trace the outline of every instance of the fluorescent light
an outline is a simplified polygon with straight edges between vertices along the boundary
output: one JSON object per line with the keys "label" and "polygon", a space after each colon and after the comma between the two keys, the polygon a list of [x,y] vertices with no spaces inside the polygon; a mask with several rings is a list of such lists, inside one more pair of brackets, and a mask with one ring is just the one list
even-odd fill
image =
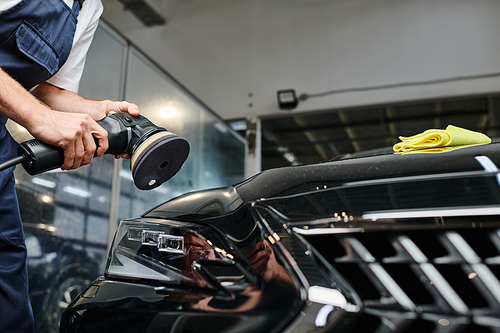
{"label": "fluorescent light", "polygon": [[[498,172],[499,170],[497,166],[495,164],[489,157],[485,156],[476,156],[475,158],[487,172]],[[500,174],[497,173],[496,177],[497,179],[497,181],[500,185]]]}
{"label": "fluorescent light", "polygon": [[47,195],[42,195],[40,198],[41,201],[45,203],[51,203],[53,202],[53,198],[51,196]]}
{"label": "fluorescent light", "polygon": [[124,169],[121,169],[119,172],[120,177],[131,180],[133,180],[133,178],[131,172]]}
{"label": "fluorescent light", "polygon": [[333,289],[317,286],[311,286],[308,290],[308,299],[313,302],[329,305],[335,306],[336,307],[345,308],[347,304],[347,300],[339,290]]}
{"label": "fluorescent light", "polygon": [[500,207],[472,207],[470,208],[441,208],[433,209],[411,210],[383,211],[368,212],[362,215],[362,219],[375,221],[379,219],[393,219],[416,218],[437,217],[435,216],[446,217],[460,216],[493,215],[500,215]]}
{"label": "fluorescent light", "polygon": [[485,156],[476,156],[475,158],[481,165],[485,170],[486,171],[493,172],[497,172],[498,170],[497,166],[494,163],[489,157]]}
{"label": "fluorescent light", "polygon": [[328,316],[334,309],[335,308],[331,305],[324,305],[318,312],[317,317],[316,315],[315,323],[316,327],[322,327],[326,326]]}
{"label": "fluorescent light", "polygon": [[283,155],[283,156],[288,162],[293,163],[297,161],[297,160],[294,154],[289,152],[285,152]]}
{"label": "fluorescent light", "polygon": [[166,119],[174,117],[177,113],[177,110],[171,107],[165,107],[158,111],[159,118],[160,117]]}
{"label": "fluorescent light", "polygon": [[54,188],[56,187],[56,183],[55,182],[44,179],[38,177],[34,177],[33,179],[32,177],[32,183],[34,183],[34,184],[50,188]]}
{"label": "fluorescent light", "polygon": [[63,191],[68,193],[82,197],[90,197],[91,195],[91,193],[87,191],[70,186],[65,186],[63,189]]}
{"label": "fluorescent light", "polygon": [[328,234],[332,234],[353,233],[362,232],[365,230],[362,228],[325,228],[303,229],[295,227],[294,226],[293,231],[299,234],[306,235],[315,235]]}
{"label": "fluorescent light", "polygon": [[243,131],[247,129],[247,125],[246,120],[235,120],[237,121],[233,121],[229,122],[229,126],[235,131]]}
{"label": "fluorescent light", "polygon": [[224,134],[225,134],[229,131],[228,130],[221,122],[215,122],[213,125],[218,131]]}

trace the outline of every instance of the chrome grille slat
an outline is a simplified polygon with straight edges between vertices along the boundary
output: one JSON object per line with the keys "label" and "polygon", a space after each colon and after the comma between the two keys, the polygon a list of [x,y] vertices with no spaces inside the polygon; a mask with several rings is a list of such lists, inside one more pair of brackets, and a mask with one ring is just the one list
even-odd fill
{"label": "chrome grille slat", "polygon": [[[430,292],[436,297],[440,297],[436,300],[442,299],[445,300],[450,307],[457,313],[464,315],[466,315],[469,310],[467,306],[459,296],[450,285],[432,264],[427,263],[423,263],[418,266],[428,279],[430,284],[426,284],[430,290],[431,289],[438,292]],[[432,281],[432,286],[430,283]]]}
{"label": "chrome grille slat", "polygon": [[405,236],[401,236],[392,240],[392,245],[397,253],[395,256],[387,258],[383,258],[382,262],[387,264],[394,263],[398,263],[427,262],[427,258],[409,238]]}
{"label": "chrome grille slat", "polygon": [[[500,230],[497,230],[499,231],[489,233],[489,237],[493,245],[494,245],[498,252],[500,252]],[[496,256],[487,258],[483,261],[488,264],[493,265],[500,265],[500,255]]]}
{"label": "chrome grille slat", "polygon": [[[500,332],[500,269],[495,267],[500,261],[500,230],[486,228],[469,232],[461,229],[451,230],[439,228],[424,233],[410,230],[395,230],[384,232],[355,232],[351,234],[328,234],[313,236],[307,234],[304,238],[314,246],[313,237],[328,243],[334,240],[346,251],[335,254],[326,253],[324,245],[321,252],[359,293],[371,297],[363,297],[363,312],[379,318],[380,324],[374,332],[405,332],[421,325],[435,325],[428,332],[470,332],[487,327],[486,332]],[[361,273],[378,293],[368,292],[355,283]],[[407,328],[403,322],[396,324],[391,320],[395,313],[404,316],[410,313],[417,317],[405,317],[411,328]],[[408,289],[413,286],[403,282],[409,269],[415,277],[412,281],[417,281],[416,292]],[[423,290],[429,294],[430,302],[419,303],[418,294]],[[378,250],[377,246],[386,247],[389,243],[394,251]],[[484,240],[493,243],[486,249],[481,247]],[[400,268],[407,267],[404,274],[400,275]],[[436,245],[442,248],[438,251],[432,251]],[[426,245],[427,239],[432,240],[431,245]]]}
{"label": "chrome grille slat", "polygon": [[474,278],[471,282],[475,283],[479,290],[482,291],[483,297],[485,297],[489,304],[498,311],[500,311],[500,283],[498,280],[487,266],[483,264],[473,264],[469,267],[464,265],[463,268],[465,272],[469,271],[469,274],[475,273],[479,279]]}
{"label": "chrome grille slat", "polygon": [[345,262],[361,260],[368,264],[359,267],[369,276],[381,295],[387,295],[384,300],[392,299],[406,310],[415,310],[415,306],[411,300],[399,286],[376,260],[374,256],[366,249],[359,240],[353,237],[344,237],[342,244],[346,251],[347,255],[341,259]]}
{"label": "chrome grille slat", "polygon": [[432,295],[438,300],[444,300],[450,308],[451,308],[456,312],[463,315],[467,314],[469,309],[463,301],[439,272],[432,264],[428,263],[428,259],[413,241],[408,237],[404,235],[396,237],[397,241],[392,242],[400,245],[399,251],[405,250],[408,254],[417,264],[411,265],[414,271],[416,271],[427,278],[432,284],[428,283],[424,284]]}
{"label": "chrome grille slat", "polygon": [[[354,228],[351,233],[324,233],[314,234],[314,228],[309,228],[307,233],[301,233],[301,239],[317,250],[324,260],[330,263],[332,272],[349,283],[360,299],[360,312],[351,314],[353,321],[347,321],[346,332],[368,332],[372,333],[399,332],[405,333],[410,332],[455,333],[500,332],[500,309],[499,305],[500,285],[500,268],[496,263],[500,257],[500,231],[495,228],[469,229],[448,229],[440,227],[423,231],[410,229],[363,232]],[[273,214],[263,214],[270,225],[279,233],[278,227],[284,225]],[[359,327],[359,321],[354,320],[355,316],[360,315],[367,321],[366,326]],[[289,250],[296,253],[295,248],[288,246]]]}
{"label": "chrome grille slat", "polygon": [[456,232],[446,232],[441,240],[445,242],[449,241],[449,245],[451,244],[462,257],[469,265],[461,265],[466,274],[476,274],[478,279],[471,279],[478,289],[482,290],[483,295],[493,308],[500,308],[500,282],[498,280],[487,266],[481,263],[481,259],[470,246],[465,239]]}
{"label": "chrome grille slat", "polygon": [[478,324],[477,325],[490,327],[493,331],[491,332],[500,333],[500,319],[486,316],[477,316],[473,318],[474,323]]}
{"label": "chrome grille slat", "polygon": [[420,317],[425,320],[434,323],[435,327],[436,327],[433,333],[450,333],[463,332],[466,327],[470,324],[471,320],[467,317],[461,317],[447,316],[432,314],[424,314]]}
{"label": "chrome grille slat", "polygon": [[338,259],[339,262],[352,262],[359,261],[369,263],[375,262],[375,258],[371,254],[359,241],[359,240],[353,237],[344,237],[343,240],[345,241],[340,244],[344,247],[346,252],[346,256]]}
{"label": "chrome grille slat", "polygon": [[397,302],[400,305],[407,310],[413,311],[416,309],[414,304],[411,300],[396,282],[391,277],[383,268],[380,264],[376,263],[372,263],[368,265],[370,269],[384,287],[384,288]]}
{"label": "chrome grille slat", "polygon": [[409,312],[402,315],[401,312],[393,311],[383,311],[375,309],[367,309],[367,313],[374,316],[381,318],[381,323],[374,333],[404,332],[411,325],[413,321],[417,319],[417,314]]}
{"label": "chrome grille slat", "polygon": [[442,237],[441,240],[443,241],[448,240],[451,244],[454,250],[460,254],[465,261],[471,264],[479,263],[481,260],[475,252],[463,238],[456,232],[447,232],[443,235],[447,238]]}
{"label": "chrome grille slat", "polygon": [[457,264],[464,263],[465,261],[463,257],[460,253],[459,251],[450,240],[445,233],[440,235],[438,235],[438,238],[441,243],[444,247],[448,253],[446,256],[435,258],[434,261],[437,264]]}

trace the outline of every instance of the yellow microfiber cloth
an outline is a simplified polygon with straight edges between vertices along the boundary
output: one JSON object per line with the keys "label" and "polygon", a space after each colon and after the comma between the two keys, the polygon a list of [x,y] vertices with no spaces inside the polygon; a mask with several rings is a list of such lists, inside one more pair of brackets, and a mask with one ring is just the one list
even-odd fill
{"label": "yellow microfiber cloth", "polygon": [[402,142],[395,144],[393,149],[396,153],[407,152],[411,150],[418,150],[430,148],[446,147],[467,145],[486,144],[491,143],[491,139],[487,136],[481,133],[472,131],[451,125],[448,125],[445,130],[435,129],[431,129],[419,134],[409,137],[398,137]]}

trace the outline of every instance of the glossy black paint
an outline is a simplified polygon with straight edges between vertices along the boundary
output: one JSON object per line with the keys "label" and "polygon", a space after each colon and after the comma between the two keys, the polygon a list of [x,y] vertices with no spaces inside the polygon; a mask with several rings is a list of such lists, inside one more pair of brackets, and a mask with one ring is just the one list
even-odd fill
{"label": "glossy black paint", "polygon": [[195,215],[199,218],[226,214],[235,209],[242,203],[248,203],[262,199],[268,199],[320,190],[337,186],[350,182],[424,175],[446,174],[452,172],[485,171],[475,158],[477,156],[488,156],[495,164],[500,165],[500,144],[495,144],[467,147],[440,154],[431,153],[415,154],[398,154],[388,153],[380,155],[351,158],[311,165],[281,168],[264,171],[241,183],[228,188],[198,192],[194,195],[187,194],[167,202],[142,215],[146,217],[175,218],[183,219],[187,215]]}
{"label": "glossy black paint", "polygon": [[[500,272],[496,266],[500,260],[500,181],[496,165],[500,165],[500,144],[463,148],[439,154],[386,154],[339,160],[320,164],[268,170],[234,186],[190,193],[171,200],[130,221],[174,225],[176,221],[208,227],[216,233],[234,256],[234,261],[221,265],[198,260],[204,280],[212,282],[212,288],[197,287],[108,275],[97,280],[69,306],[62,320],[61,332],[104,332],[113,331],[136,332],[280,332],[287,328],[291,333],[315,329],[319,332],[378,332],[405,331],[438,332],[441,326],[455,321],[457,330],[467,329],[471,332],[500,328],[496,321],[500,316],[496,292],[484,284],[484,275],[475,281],[475,270],[489,271],[498,279]],[[346,303],[334,306],[323,324],[315,322],[326,303],[310,299],[309,286],[318,286],[326,290],[340,292]],[[234,283],[228,288],[220,282],[232,274]],[[434,287],[431,277],[443,278]],[[235,269],[243,276],[235,278]]]}

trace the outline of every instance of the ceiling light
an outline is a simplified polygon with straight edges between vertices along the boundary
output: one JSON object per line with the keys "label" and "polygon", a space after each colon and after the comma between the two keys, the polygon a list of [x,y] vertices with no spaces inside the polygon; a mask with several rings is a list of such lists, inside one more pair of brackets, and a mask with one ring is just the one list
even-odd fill
{"label": "ceiling light", "polygon": [[32,177],[32,183],[34,183],[34,184],[50,188],[54,188],[56,187],[56,183],[55,182],[44,179],[38,177],[34,177],[33,179]]}
{"label": "ceiling light", "polygon": [[278,104],[280,109],[283,110],[290,110],[296,108],[298,104],[298,100],[294,89],[287,89],[285,90],[279,90],[277,93]]}
{"label": "ceiling light", "polygon": [[160,117],[165,119],[174,117],[177,113],[176,109],[175,109],[171,107],[166,107],[161,109],[157,112]]}
{"label": "ceiling light", "polygon": [[245,131],[247,128],[247,124],[246,120],[235,120],[229,122],[229,126],[235,131]]}
{"label": "ceiling light", "polygon": [[77,196],[84,197],[84,198],[91,197],[91,193],[87,191],[77,188],[70,186],[65,186],[63,189],[63,191]]}
{"label": "ceiling light", "polygon": [[133,15],[137,18],[147,27],[166,24],[166,20],[152,7],[144,0],[118,0],[124,5],[124,9],[131,11]]}

